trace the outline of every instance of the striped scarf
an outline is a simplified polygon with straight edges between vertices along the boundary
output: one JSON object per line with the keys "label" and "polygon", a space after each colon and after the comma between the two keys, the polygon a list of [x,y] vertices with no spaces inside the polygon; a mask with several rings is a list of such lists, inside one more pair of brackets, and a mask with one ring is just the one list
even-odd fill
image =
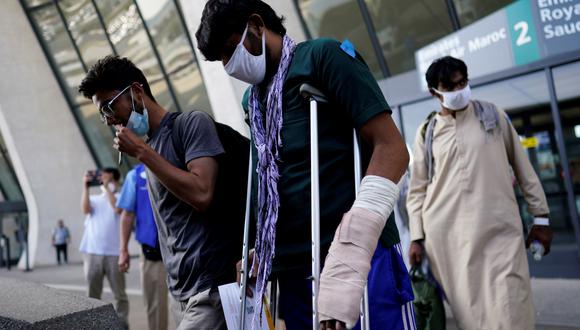
{"label": "striped scarf", "polygon": [[[282,146],[281,133],[283,122],[283,86],[296,46],[293,40],[285,34],[283,38],[283,45],[282,54],[278,69],[267,92],[265,113],[260,112],[260,100],[259,89],[256,85],[251,88],[249,99],[249,106],[251,110],[250,117],[253,139],[258,155],[257,169],[258,181],[258,207],[257,230],[255,248],[255,255],[258,261],[256,292],[255,296],[257,311],[261,311],[262,305],[262,297],[266,289],[267,281],[270,274],[275,251],[276,224],[280,202],[277,186],[279,177],[278,164],[280,160],[279,150]],[[255,316],[261,314],[256,311]],[[251,275],[254,270],[252,265]]]}

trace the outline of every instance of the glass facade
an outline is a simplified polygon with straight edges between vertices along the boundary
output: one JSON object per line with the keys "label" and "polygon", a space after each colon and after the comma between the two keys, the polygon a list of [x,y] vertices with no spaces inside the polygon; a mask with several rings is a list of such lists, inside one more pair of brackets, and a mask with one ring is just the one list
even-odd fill
{"label": "glass facade", "polygon": [[553,69],[553,76],[556,89],[556,93],[562,124],[562,132],[572,184],[575,204],[574,207],[576,212],[580,212],[580,89],[577,87],[580,86],[580,62],[576,62],[557,67]]}
{"label": "glass facade", "polygon": [[174,89],[180,108],[184,111],[189,110],[193,107],[200,109],[210,109],[209,101],[205,94],[205,89],[203,83],[201,74],[197,65],[191,65],[196,63],[196,59],[191,49],[184,25],[179,21],[174,18],[179,17],[178,10],[175,3],[171,0],[159,0],[154,2],[146,0],[138,0],[137,2],[142,11],[142,15],[148,26],[153,40],[159,51],[159,55],[166,70],[169,77],[170,82]]}
{"label": "glass facade", "polygon": [[449,17],[445,1],[428,1],[418,0],[396,1],[374,0],[364,0],[371,15],[377,38],[391,74],[396,75],[411,70],[415,67],[414,51],[454,31]]}
{"label": "glass facade", "polygon": [[[185,111],[195,109],[203,110],[211,113],[211,108],[191,41],[187,32],[176,0],[55,0],[51,1],[31,0],[20,0],[27,13],[43,47],[86,141],[99,167],[116,166],[117,153],[112,147],[113,131],[101,123],[96,107],[77,92],[78,86],[90,67],[106,55],[116,54],[130,59],[143,71],[149,82],[153,94],[159,104],[169,111]],[[128,158],[120,170],[127,171],[133,160]]]}
{"label": "glass facade", "polygon": [[[313,38],[322,37],[334,38],[340,41],[348,38],[365,59],[369,67],[377,79],[385,78],[385,74],[381,69],[381,65],[387,67],[389,75],[396,75],[414,69],[415,65],[414,52],[418,49],[452,32],[453,28],[445,0],[426,1],[418,0],[401,1],[389,0],[295,0],[309,33]],[[368,12],[368,17],[366,21],[362,10]],[[373,40],[377,46],[373,48]]]}
{"label": "glass facade", "polygon": [[0,136],[0,203],[5,201],[12,202],[24,201],[24,197],[13,169],[12,163],[10,159],[6,148],[5,143],[1,135]]}
{"label": "glass facade", "polygon": [[488,0],[484,1],[478,0],[452,0],[456,10],[460,25],[463,27],[468,25],[508,5],[515,0]]}
{"label": "glass facade", "polygon": [[380,67],[379,60],[375,55],[371,40],[360,10],[358,0],[298,0],[298,6],[312,38],[325,37],[333,38],[342,41],[346,39],[352,42],[356,49],[364,58],[376,78],[378,79],[383,77]]}
{"label": "glass facade", "polygon": [[18,238],[19,229],[23,226],[27,226],[28,218],[27,210],[23,194],[13,168],[12,162],[8,154],[5,143],[2,136],[0,134],[0,238],[3,242],[0,245],[0,267],[7,266],[7,262],[14,264],[20,255],[23,247]]}

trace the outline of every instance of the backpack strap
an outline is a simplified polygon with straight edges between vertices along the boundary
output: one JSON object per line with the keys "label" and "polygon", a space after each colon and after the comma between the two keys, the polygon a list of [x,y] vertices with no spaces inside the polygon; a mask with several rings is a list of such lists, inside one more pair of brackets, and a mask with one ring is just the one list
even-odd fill
{"label": "backpack strap", "polygon": [[[167,127],[171,130],[172,143],[175,154],[179,161],[181,169],[187,170],[187,165],[185,161],[185,152],[182,140],[181,139],[181,135],[183,123],[183,113],[175,112],[170,114],[172,117],[168,123]],[[225,151],[226,147],[223,144],[222,137],[220,133],[226,129],[220,129],[224,126],[232,130],[229,126],[216,122],[214,118],[210,116],[211,119],[215,126],[220,141]],[[200,110],[195,110],[191,113],[202,111]]]}
{"label": "backpack strap", "polygon": [[434,118],[437,113],[437,111],[432,111],[426,118],[423,123],[421,127],[421,135],[423,139],[424,142],[425,140],[426,130],[428,125],[432,118]]}
{"label": "backpack strap", "polygon": [[430,184],[434,175],[434,165],[433,148],[433,144],[434,130],[436,122],[436,117],[433,115],[426,126],[425,139],[426,158],[428,173],[428,178]]}
{"label": "backpack strap", "polygon": [[182,124],[182,113],[178,112],[173,112],[169,114],[170,118],[167,124],[168,129],[171,131],[172,146],[175,154],[179,162],[179,166],[183,169],[187,169],[187,164],[185,164],[185,153],[182,142],[180,134],[180,128]]}
{"label": "backpack strap", "polygon": [[[498,108],[493,103],[477,100],[473,100],[474,110],[477,117],[480,121],[485,132],[489,134],[492,134],[496,127],[500,127],[500,113]],[[509,124],[511,122],[504,112],[504,115]]]}
{"label": "backpack strap", "polygon": [[421,135],[423,139],[425,148],[426,158],[425,156],[426,165],[428,172],[428,180],[430,184],[434,174],[434,161],[432,147],[433,143],[433,139],[434,129],[436,122],[436,116],[437,112],[433,111],[428,115],[421,128]]}

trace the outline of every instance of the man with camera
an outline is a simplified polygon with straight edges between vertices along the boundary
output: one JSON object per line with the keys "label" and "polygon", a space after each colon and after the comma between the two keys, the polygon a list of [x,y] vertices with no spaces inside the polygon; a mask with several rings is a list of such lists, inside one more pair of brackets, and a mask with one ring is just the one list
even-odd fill
{"label": "man with camera", "polygon": [[[124,274],[120,272],[118,265],[119,251],[120,224],[119,213],[115,205],[118,197],[117,191],[121,174],[114,168],[106,168],[101,171],[88,171],[83,178],[83,191],[81,201],[81,210],[86,215],[85,224],[85,229],[79,250],[84,254],[84,271],[88,287],[88,296],[92,298],[101,299],[104,276],[107,277],[115,298],[115,309],[126,327],[129,307],[128,299],[125,290],[125,279]],[[89,194],[90,186],[100,186],[101,194]]]}

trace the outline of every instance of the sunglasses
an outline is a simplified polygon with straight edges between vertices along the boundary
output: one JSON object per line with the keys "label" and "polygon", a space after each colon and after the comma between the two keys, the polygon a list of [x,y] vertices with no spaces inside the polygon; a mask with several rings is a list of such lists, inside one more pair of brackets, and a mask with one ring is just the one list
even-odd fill
{"label": "sunglasses", "polygon": [[125,88],[115,96],[104,104],[99,110],[100,117],[102,122],[105,123],[107,119],[113,119],[115,114],[115,110],[113,109],[113,105],[116,100],[123,94],[128,90],[129,90],[132,85],[132,84]]}

